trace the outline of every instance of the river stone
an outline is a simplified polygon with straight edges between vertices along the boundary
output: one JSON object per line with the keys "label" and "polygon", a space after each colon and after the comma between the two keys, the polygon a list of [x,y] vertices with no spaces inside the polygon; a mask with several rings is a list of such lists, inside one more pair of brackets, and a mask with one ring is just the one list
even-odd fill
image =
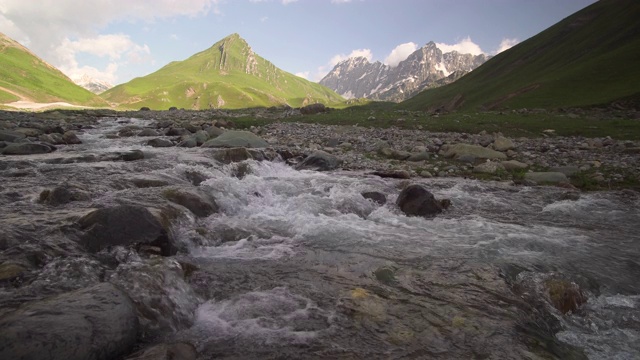
{"label": "river stone", "polygon": [[170,147],[174,146],[173,142],[167,139],[159,138],[155,138],[150,140],[146,144],[153,147]]}
{"label": "river stone", "polygon": [[193,136],[191,136],[178,143],[178,147],[190,148],[194,148],[198,146],[198,142],[196,138]]}
{"label": "river stone", "polygon": [[404,170],[382,170],[378,171],[375,171],[370,174],[375,175],[384,178],[407,179],[411,179],[411,175],[408,171]]}
{"label": "river stone", "polygon": [[6,130],[0,130],[0,141],[10,142],[14,142],[21,139],[25,139],[26,138],[25,134],[19,132]]}
{"label": "river stone", "polygon": [[9,262],[4,263],[0,264],[0,283],[10,281],[15,279],[19,277],[24,274],[27,270],[23,265],[15,263]]}
{"label": "river stone", "polygon": [[75,186],[66,184],[64,185],[58,186],[51,190],[47,190],[43,191],[40,195],[40,201],[48,205],[57,206],[65,204],[76,201],[87,201],[91,199],[90,194],[85,190]]}
{"label": "river stone", "polygon": [[124,161],[134,161],[144,159],[144,153],[140,150],[132,150],[127,152],[121,153],[119,153],[119,159],[123,160]]}
{"label": "river stone", "polygon": [[216,126],[210,126],[205,130],[210,138],[215,138],[224,133],[226,131]]}
{"label": "river stone", "polygon": [[580,172],[580,168],[576,166],[560,166],[558,167],[553,167],[548,170],[551,172],[558,172],[562,173],[568,177],[570,177]]}
{"label": "river stone", "polygon": [[81,239],[81,243],[86,247],[88,251],[94,253],[111,246],[148,245],[159,247],[163,256],[174,255],[177,251],[168,230],[148,208],[135,205],[119,205],[114,207],[95,210],[89,213],[78,220],[78,224],[85,233]]}
{"label": "river stone", "polygon": [[211,147],[215,148],[220,147],[229,147],[264,148],[270,145],[263,139],[248,131],[242,131],[230,130],[232,131],[227,131],[215,138],[208,141],[201,146],[204,147]]}
{"label": "river stone", "polygon": [[532,181],[538,184],[542,184],[546,183],[550,184],[565,183],[570,182],[564,173],[558,172],[529,172],[524,175],[524,180]]}
{"label": "river stone", "polygon": [[308,156],[301,162],[296,165],[295,168],[297,170],[307,170],[326,171],[333,170],[339,167],[342,163],[342,161],[334,155],[328,153],[320,150],[316,150]]}
{"label": "river stone", "polygon": [[205,142],[209,140],[209,136],[207,132],[203,130],[198,130],[197,132],[196,130],[194,137],[196,141],[198,146],[200,146],[204,144]]}
{"label": "river stone", "polygon": [[178,343],[160,344],[138,351],[125,359],[127,360],[196,360],[198,355],[197,351],[193,345],[185,342],[176,342]]}
{"label": "river stone", "polygon": [[0,359],[47,360],[80,360],[84,359],[105,360],[117,358],[129,352],[135,343],[138,327],[138,321],[132,301],[124,292],[109,283],[101,283],[94,286],[28,304],[0,318]]}
{"label": "river stone", "polygon": [[515,145],[512,140],[509,139],[503,136],[498,135],[495,139],[493,143],[494,147],[495,150],[500,151],[505,151],[510,150],[515,148]]}
{"label": "river stone", "polygon": [[410,216],[415,216],[432,217],[442,212],[443,210],[441,202],[437,201],[433,195],[427,189],[420,185],[414,184],[405,188],[399,195],[396,203],[402,212]]}
{"label": "river stone", "polygon": [[421,152],[420,152],[412,154],[405,160],[412,162],[416,162],[428,160],[430,159],[430,155],[428,152],[424,151],[423,151]]}
{"label": "river stone", "polygon": [[494,174],[502,170],[504,172],[505,168],[501,163],[495,162],[486,162],[481,164],[477,165],[473,168],[473,172],[477,173]]}
{"label": "river stone", "polygon": [[501,163],[503,167],[507,170],[511,171],[516,170],[520,170],[525,169],[529,167],[529,165],[518,161],[516,160],[509,160],[507,161],[502,161]]}
{"label": "river stone", "polygon": [[66,131],[62,136],[62,140],[67,144],[81,144],[82,142],[77,136],[75,132],[73,131]]}
{"label": "river stone", "polygon": [[234,148],[222,149],[215,151],[211,156],[216,160],[226,164],[248,160],[254,158],[251,152],[247,149],[243,147]]}
{"label": "river stone", "polygon": [[15,143],[7,145],[2,151],[2,154],[7,155],[21,155],[42,154],[49,153],[55,150],[55,146],[42,143]]}
{"label": "river stone", "polygon": [[189,135],[192,133],[188,130],[183,128],[175,127],[171,127],[166,133],[167,136],[176,136]]}
{"label": "river stone", "polygon": [[469,155],[473,156],[478,159],[505,159],[506,161],[507,156],[503,153],[490,149],[481,146],[459,143],[458,144],[448,145],[448,146],[444,153],[444,157],[458,159],[465,155]]}
{"label": "river stone", "polygon": [[144,129],[137,134],[138,137],[156,137],[159,135],[158,132],[153,129],[147,128],[145,129]]}
{"label": "river stone", "polygon": [[218,211],[218,207],[215,201],[204,193],[179,189],[168,189],[163,192],[164,197],[172,202],[185,207],[198,217],[206,217]]}
{"label": "river stone", "polygon": [[382,193],[374,191],[370,191],[372,192],[364,192],[360,194],[366,199],[368,199],[380,205],[385,205],[387,200],[385,195]]}

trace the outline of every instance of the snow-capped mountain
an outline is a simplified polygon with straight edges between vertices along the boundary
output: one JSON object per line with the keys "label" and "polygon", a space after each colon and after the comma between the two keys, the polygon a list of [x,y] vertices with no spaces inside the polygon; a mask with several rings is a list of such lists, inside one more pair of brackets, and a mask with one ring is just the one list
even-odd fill
{"label": "snow-capped mountain", "polygon": [[98,80],[93,78],[86,74],[79,76],[74,76],[71,78],[73,82],[82,87],[96,94],[99,94],[115,86],[105,81]]}
{"label": "snow-capped mountain", "polygon": [[372,63],[363,57],[350,58],[337,64],[319,83],[335,91],[346,98],[369,98],[375,100],[393,101],[400,102],[427,88],[443,85],[453,81],[484,63],[490,57],[484,54],[476,55],[459,53],[455,51],[443,53],[434,42],[430,42],[393,67],[377,61]]}

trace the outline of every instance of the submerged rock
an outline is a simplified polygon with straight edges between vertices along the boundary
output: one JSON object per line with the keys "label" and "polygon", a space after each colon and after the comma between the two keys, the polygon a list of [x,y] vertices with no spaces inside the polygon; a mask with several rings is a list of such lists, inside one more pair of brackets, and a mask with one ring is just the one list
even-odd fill
{"label": "submerged rock", "polygon": [[133,205],[121,205],[113,207],[95,210],[82,217],[78,222],[80,228],[86,232],[82,237],[81,242],[90,252],[96,252],[109,247],[119,245],[125,246],[134,245],[149,245],[159,247],[163,256],[174,255],[177,251],[167,228],[145,207]]}
{"label": "submerged rock", "polygon": [[410,216],[415,216],[432,217],[442,212],[443,210],[442,202],[436,200],[432,193],[422,186],[417,184],[415,184],[407,187],[401,191],[396,203],[402,212]]}
{"label": "submerged rock", "polygon": [[56,187],[51,190],[44,190],[40,195],[40,201],[48,205],[55,206],[66,204],[70,202],[77,201],[87,201],[91,199],[90,194],[85,190],[78,187],[66,184]]}
{"label": "submerged rock", "polygon": [[132,301],[124,292],[109,283],[102,283],[91,287],[28,304],[0,318],[0,358],[5,359],[62,360],[76,360],[87,359],[104,360],[117,358],[127,353],[134,346],[138,329],[138,321]]}
{"label": "submerged rock", "polygon": [[298,163],[295,167],[296,170],[305,170],[328,171],[333,170],[339,167],[342,162],[339,158],[334,155],[328,153],[320,150],[314,152],[305,158],[302,162]]}
{"label": "submerged rock", "polygon": [[371,192],[364,192],[360,194],[364,197],[364,198],[372,201],[380,205],[385,205],[387,200],[385,195],[382,193],[374,191],[369,191]]}

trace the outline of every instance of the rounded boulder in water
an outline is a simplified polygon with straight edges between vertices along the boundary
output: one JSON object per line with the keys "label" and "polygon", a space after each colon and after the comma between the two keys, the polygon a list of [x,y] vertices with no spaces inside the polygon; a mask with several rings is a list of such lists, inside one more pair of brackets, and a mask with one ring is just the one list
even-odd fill
{"label": "rounded boulder in water", "polygon": [[396,202],[398,206],[406,215],[413,216],[433,217],[443,211],[443,207],[441,202],[435,199],[432,193],[422,186],[417,184],[409,186],[402,190]]}

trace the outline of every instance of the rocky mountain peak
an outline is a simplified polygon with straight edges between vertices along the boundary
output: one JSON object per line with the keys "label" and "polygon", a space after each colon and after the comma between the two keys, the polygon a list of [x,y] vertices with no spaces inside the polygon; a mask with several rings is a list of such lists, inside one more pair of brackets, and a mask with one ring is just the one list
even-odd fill
{"label": "rocky mountain peak", "polygon": [[[424,89],[430,87],[440,86],[459,78],[461,74],[471,71],[489,58],[484,55],[461,54],[455,51],[445,53],[431,40],[393,68],[378,61],[372,63],[364,57],[355,57],[344,60],[337,64],[319,83],[330,88],[347,98],[368,98],[376,100],[393,101],[402,101]],[[449,76],[455,73],[457,76]]]}

